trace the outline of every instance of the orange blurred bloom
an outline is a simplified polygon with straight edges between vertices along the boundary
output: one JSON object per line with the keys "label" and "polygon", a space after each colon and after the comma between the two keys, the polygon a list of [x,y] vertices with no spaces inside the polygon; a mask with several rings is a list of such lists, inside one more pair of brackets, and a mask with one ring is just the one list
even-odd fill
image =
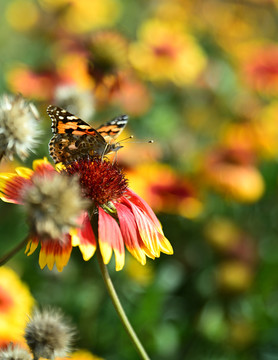
{"label": "orange blurred bloom", "polygon": [[24,97],[29,98],[40,100],[48,100],[52,98],[56,84],[60,81],[56,73],[48,70],[35,72],[24,65],[18,65],[9,70],[6,76],[9,87],[14,93],[21,93]]}
{"label": "orange blurred bloom", "polygon": [[255,90],[268,95],[277,95],[278,91],[278,47],[275,45],[263,45],[255,49],[253,49],[245,61],[244,70],[244,75],[247,82],[250,87]]}
{"label": "orange blurred bloom", "polygon": [[194,218],[198,216],[202,210],[202,204],[198,198],[196,190],[191,182],[184,177],[182,177],[174,172],[174,171],[170,166],[166,165],[151,163],[139,165],[129,170],[128,175],[130,186],[147,200],[156,211],[182,215],[188,218]]}
{"label": "orange blurred bloom", "polygon": [[263,179],[260,173],[252,163],[253,155],[246,151],[230,149],[219,149],[213,151],[207,156],[204,170],[204,174],[206,182],[217,191],[229,197],[242,202],[255,202],[263,195],[265,186]]}

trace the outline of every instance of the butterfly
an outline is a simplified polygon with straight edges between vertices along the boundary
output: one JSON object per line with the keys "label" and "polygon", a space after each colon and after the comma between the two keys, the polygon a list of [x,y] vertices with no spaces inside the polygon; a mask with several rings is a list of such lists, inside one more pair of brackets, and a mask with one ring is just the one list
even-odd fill
{"label": "butterfly", "polygon": [[103,156],[111,152],[120,150],[119,149],[123,147],[117,142],[115,140],[127,124],[128,120],[128,115],[121,115],[102,125],[96,129],[92,128],[89,124],[64,109],[50,104],[46,110],[52,121],[51,129],[54,134],[49,143],[49,153],[55,163],[61,162],[65,164],[69,163],[85,155],[94,155]]}

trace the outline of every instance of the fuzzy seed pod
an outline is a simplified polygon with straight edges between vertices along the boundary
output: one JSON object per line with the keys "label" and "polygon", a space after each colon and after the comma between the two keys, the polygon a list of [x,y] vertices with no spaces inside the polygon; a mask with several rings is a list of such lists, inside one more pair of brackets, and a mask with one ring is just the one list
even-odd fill
{"label": "fuzzy seed pod", "polygon": [[8,349],[0,349],[0,360],[32,360],[31,354],[27,352],[28,351],[16,345],[11,344],[6,348]]}
{"label": "fuzzy seed pod", "polygon": [[23,161],[38,143],[37,139],[40,134],[38,127],[38,121],[39,115],[37,109],[32,103],[26,102],[22,96],[3,95],[0,99],[0,160],[3,156],[7,156],[11,160],[16,153]]}
{"label": "fuzzy seed pod", "polygon": [[41,357],[48,359],[53,359],[57,357],[65,357],[70,352],[73,338],[75,332],[72,326],[67,323],[60,311],[52,309],[45,309],[42,311],[36,310],[26,327],[24,337],[33,355],[35,360]]}

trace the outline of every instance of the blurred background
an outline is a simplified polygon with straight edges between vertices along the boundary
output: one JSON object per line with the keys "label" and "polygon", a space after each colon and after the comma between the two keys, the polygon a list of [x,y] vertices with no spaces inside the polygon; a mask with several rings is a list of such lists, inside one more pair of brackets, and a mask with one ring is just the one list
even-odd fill
{"label": "blurred background", "polygon": [[[130,186],[152,206],[163,225],[164,230],[174,249],[174,256],[162,255],[160,259],[148,261],[143,267],[127,253],[125,269],[116,274],[113,261],[108,268],[129,318],[152,359],[204,359],[223,360],[278,359],[278,118],[278,2],[274,0],[163,0],[159,1],[133,0],[1,0],[0,5],[0,85],[1,93],[19,93],[36,104],[40,113],[41,143],[24,164],[19,160],[1,162],[0,171],[12,171],[17,166],[31,166],[33,160],[48,155],[48,143],[51,136],[51,122],[46,113],[47,105],[54,104],[67,109],[95,127],[119,114],[129,114],[130,120],[122,139],[132,134],[135,138],[119,151],[117,158],[126,171]],[[11,341],[22,342],[20,337],[25,319],[33,304],[59,306],[78,328],[78,335],[75,346],[90,352],[84,360],[101,358],[109,360],[138,358],[114,310],[104,287],[95,256],[88,262],[83,261],[78,249],[74,249],[70,261],[62,273],[38,268],[38,252],[27,258],[21,250],[0,272],[0,345]],[[0,202],[0,252],[4,254],[23,239],[28,231],[23,208]]]}

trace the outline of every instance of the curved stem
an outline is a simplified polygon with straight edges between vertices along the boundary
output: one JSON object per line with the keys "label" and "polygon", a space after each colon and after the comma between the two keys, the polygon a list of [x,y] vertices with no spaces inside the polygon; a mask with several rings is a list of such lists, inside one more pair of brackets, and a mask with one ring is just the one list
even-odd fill
{"label": "curved stem", "polygon": [[7,261],[11,258],[19,251],[25,246],[29,239],[27,236],[26,238],[17,245],[9,252],[1,258],[0,259],[0,266],[4,265]]}
{"label": "curved stem", "polygon": [[123,325],[135,347],[137,351],[143,360],[150,360],[150,359],[139,339],[136,334],[129,321],[121,304],[109,274],[106,266],[103,261],[102,256],[98,246],[97,251],[97,256],[103,279],[110,297],[117,312]]}

